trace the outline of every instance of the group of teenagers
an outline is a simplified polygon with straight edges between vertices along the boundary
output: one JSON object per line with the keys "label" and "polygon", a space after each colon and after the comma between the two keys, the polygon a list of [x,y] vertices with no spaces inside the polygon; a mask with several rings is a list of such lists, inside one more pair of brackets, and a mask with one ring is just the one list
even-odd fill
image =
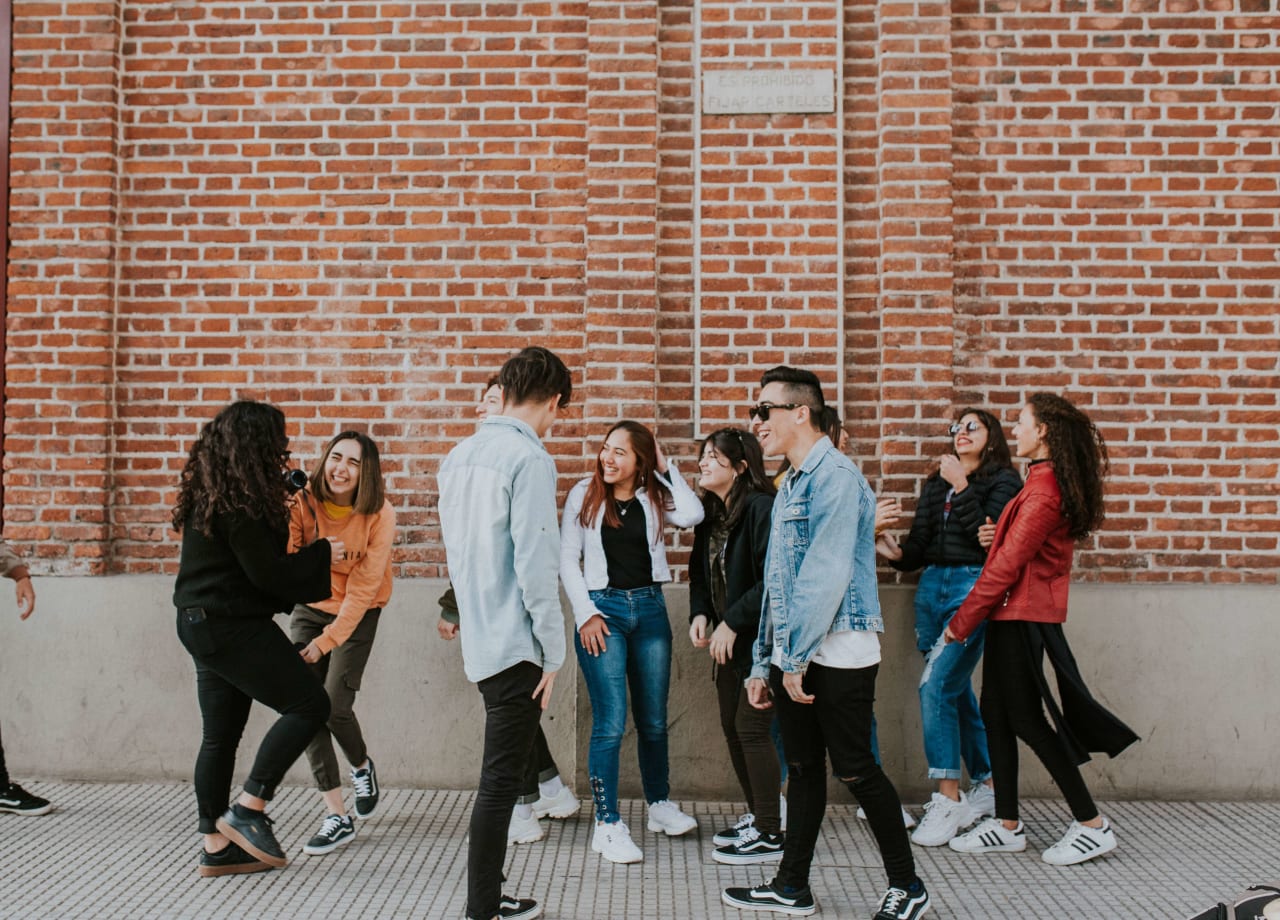
{"label": "group of teenagers", "polygon": [[[706,653],[728,754],[748,808],[740,820],[714,834],[714,860],[729,864],[778,863],[772,881],[722,891],[723,902],[737,908],[806,916],[818,910],[808,879],[827,800],[827,766],[855,798],[883,859],[889,883],[873,917],[912,920],[928,911],[929,893],[916,871],[911,842],[969,853],[1021,852],[1027,840],[1018,812],[1018,738],[1036,754],[1064,795],[1074,821],[1042,858],[1055,866],[1083,862],[1115,849],[1115,831],[1099,812],[1078,769],[1091,752],[1119,753],[1137,737],[1089,694],[1063,633],[1073,546],[1102,522],[1106,446],[1089,417],[1060,396],[1037,392],[1023,406],[1013,433],[1017,455],[1030,461],[1025,483],[1015,470],[1000,419],[982,408],[963,408],[949,426],[950,448],[924,483],[909,531],[900,543],[891,532],[903,515],[897,500],[880,500],[845,453],[843,430],[812,371],[783,366],[764,372],[747,428],[721,427],[700,442],[696,492],[643,424],[622,420],[607,430],[591,475],[575,485],[558,511],[556,466],[543,443],[572,396],[571,372],[552,351],[532,345],[510,358],[481,394],[478,430],[449,451],[438,472],[439,516],[451,582],[437,627],[441,638],[460,640],[464,671],[481,693],[485,715],[483,753],[469,829],[466,919],[530,920],[542,906],[502,892],[506,847],[542,838],[541,818],[577,815],[580,803],[561,778],[540,723],[567,653],[561,589],[572,607],[574,646],[593,712],[587,770],[595,821],[591,849],[613,863],[644,859],[618,802],[619,756],[630,702],[649,831],[676,837],[698,824],[670,798],[667,713],[673,633],[661,586],[672,580],[665,530],[692,527],[689,641]],[[328,442],[308,477],[291,470],[284,414],[270,404],[239,400],[205,424],[190,451],[172,518],[183,542],[174,594],[179,639],[194,660],[204,734],[194,770],[203,877],[255,872],[288,864],[265,810],[288,767],[305,751],[321,795],[324,817],[303,852],[319,856],[347,843],[378,807],[380,784],[353,708],[383,608],[391,597],[395,514],[385,495],[377,445],[363,432],[342,430]],[[927,773],[938,784],[917,828],[879,762],[873,708],[883,626],[877,590],[877,556],[903,572],[923,569],[915,596],[915,635],[924,663],[919,687]],[[253,700],[277,711],[235,802],[230,800],[236,750]],[[334,739],[351,767],[354,815],[347,813]],[[1057,674],[1058,699],[1051,693],[1042,665],[1046,656]],[[978,662],[984,663],[980,705],[970,682]],[[271,618],[291,610],[288,636]],[[765,458],[782,461],[771,476]]]}

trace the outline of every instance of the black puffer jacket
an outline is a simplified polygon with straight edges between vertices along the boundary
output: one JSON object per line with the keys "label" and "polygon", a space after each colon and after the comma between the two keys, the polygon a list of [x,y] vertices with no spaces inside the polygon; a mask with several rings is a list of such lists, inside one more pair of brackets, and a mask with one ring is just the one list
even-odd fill
{"label": "black puffer jacket", "polygon": [[943,516],[946,497],[951,485],[936,472],[925,480],[910,531],[902,546],[903,558],[889,563],[899,571],[912,571],[927,565],[984,565],[988,553],[979,544],[977,538],[978,530],[988,516],[996,522],[1005,506],[1022,488],[1022,479],[1012,468],[998,468],[988,474],[970,477],[968,487],[953,496],[950,514],[944,523]]}
{"label": "black puffer jacket", "polygon": [[699,615],[705,615],[712,629],[723,619],[736,633],[731,664],[736,669],[747,672],[752,666],[752,649],[758,633],[763,596],[763,568],[767,549],[774,495],[753,491],[747,496],[742,515],[728,535],[725,552],[726,596],[727,608],[720,617],[713,608],[708,540],[713,525],[709,516],[697,526],[689,564],[690,590],[690,620]]}

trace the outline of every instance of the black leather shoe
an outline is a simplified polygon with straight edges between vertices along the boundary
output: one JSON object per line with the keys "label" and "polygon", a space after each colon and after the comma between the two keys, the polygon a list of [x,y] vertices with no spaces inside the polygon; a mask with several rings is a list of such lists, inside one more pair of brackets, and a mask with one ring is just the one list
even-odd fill
{"label": "black leather shoe", "polygon": [[262,811],[254,811],[236,803],[216,821],[217,830],[242,848],[249,854],[273,867],[280,868],[287,866],[288,862],[271,829],[272,821]]}
{"label": "black leather shoe", "polygon": [[245,851],[238,844],[231,842],[222,850],[212,854],[202,848],[198,868],[199,877],[215,877],[227,875],[244,874],[271,870],[270,865]]}

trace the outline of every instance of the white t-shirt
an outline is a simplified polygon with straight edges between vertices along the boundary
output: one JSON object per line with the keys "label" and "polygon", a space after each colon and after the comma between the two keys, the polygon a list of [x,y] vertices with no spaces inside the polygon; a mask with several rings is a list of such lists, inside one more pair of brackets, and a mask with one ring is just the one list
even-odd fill
{"label": "white t-shirt", "polygon": [[[848,630],[827,634],[811,662],[830,668],[851,669],[865,668],[879,663],[881,659],[879,637],[876,632],[867,630]],[[772,664],[780,668],[782,663],[782,647],[775,643],[772,658]]]}

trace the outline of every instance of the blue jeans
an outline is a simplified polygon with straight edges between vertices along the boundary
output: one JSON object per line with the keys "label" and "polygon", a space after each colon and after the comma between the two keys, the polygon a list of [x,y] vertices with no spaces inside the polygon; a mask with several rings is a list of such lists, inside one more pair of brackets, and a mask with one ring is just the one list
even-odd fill
{"label": "blue jeans", "polygon": [[977,628],[967,642],[946,644],[942,637],[943,630],[969,593],[981,573],[981,566],[929,566],[923,572],[915,596],[915,629],[918,649],[925,654],[925,665],[919,687],[925,753],[929,779],[960,780],[962,760],[974,784],[990,777],[991,771],[985,728],[971,683],[972,674],[983,655],[985,623]]}
{"label": "blue jeans", "polygon": [[598,822],[613,823],[620,820],[617,799],[620,748],[625,728],[628,686],[632,697],[632,711],[636,722],[638,758],[644,795],[649,803],[669,799],[668,731],[667,708],[671,663],[672,635],[665,602],[659,585],[629,590],[608,588],[590,592],[591,599],[604,618],[611,634],[605,637],[605,651],[596,657],[587,653],[575,631],[575,647],[592,706],[592,729],[589,746],[588,773]]}

